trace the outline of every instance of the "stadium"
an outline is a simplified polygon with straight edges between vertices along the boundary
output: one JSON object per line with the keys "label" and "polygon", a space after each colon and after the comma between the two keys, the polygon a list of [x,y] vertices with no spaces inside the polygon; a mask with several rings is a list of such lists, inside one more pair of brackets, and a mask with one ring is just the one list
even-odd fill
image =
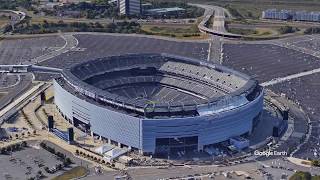
{"label": "stadium", "polygon": [[145,155],[166,155],[181,151],[188,153],[201,151],[207,146],[228,140],[233,137],[250,134],[258,121],[263,108],[263,89],[256,80],[246,75],[219,65],[208,63],[194,59],[167,54],[128,54],[124,55],[104,57],[76,64],[63,70],[62,75],[54,80],[55,102],[57,108],[64,118],[80,129],[100,137],[117,146],[130,148],[136,150]]}

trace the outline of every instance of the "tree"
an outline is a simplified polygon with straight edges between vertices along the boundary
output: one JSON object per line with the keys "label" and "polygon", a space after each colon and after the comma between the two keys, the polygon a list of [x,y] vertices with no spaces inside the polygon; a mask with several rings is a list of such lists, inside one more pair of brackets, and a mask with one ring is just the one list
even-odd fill
{"label": "tree", "polygon": [[300,171],[296,172],[292,177],[291,175],[290,180],[311,180],[312,176],[311,176],[310,172],[305,172]]}
{"label": "tree", "polygon": [[0,152],[1,150],[1,154],[6,154],[6,152],[7,152],[5,147],[1,148]]}
{"label": "tree", "polygon": [[65,160],[68,165],[72,164],[72,160],[70,158],[66,158]]}
{"label": "tree", "polygon": [[24,141],[21,143],[22,147],[27,147],[27,143],[28,142]]}
{"label": "tree", "polygon": [[40,145],[42,148],[46,149],[47,147],[45,143],[43,142],[41,142]]}
{"label": "tree", "polygon": [[16,144],[12,146],[15,146],[15,150],[19,150],[21,147],[20,143]]}
{"label": "tree", "polygon": [[62,164],[57,164],[56,167],[57,170],[61,170],[63,166]]}
{"label": "tree", "polygon": [[79,150],[77,148],[76,153],[77,156],[79,154]]}
{"label": "tree", "polygon": [[320,167],[320,160],[313,160],[311,161],[313,166]]}
{"label": "tree", "polygon": [[40,176],[38,177],[42,177],[43,175],[42,171],[40,170],[36,173]]}
{"label": "tree", "polygon": [[8,152],[12,151],[12,147],[10,146],[7,147],[7,152]]}
{"label": "tree", "polygon": [[16,139],[20,138],[19,137],[18,134],[15,134]]}
{"label": "tree", "polygon": [[293,33],[297,31],[298,29],[291,26],[283,26],[285,27],[280,27],[279,30],[280,33],[283,34]]}
{"label": "tree", "polygon": [[45,166],[44,168],[45,172],[50,173],[52,172],[50,170],[49,167]]}

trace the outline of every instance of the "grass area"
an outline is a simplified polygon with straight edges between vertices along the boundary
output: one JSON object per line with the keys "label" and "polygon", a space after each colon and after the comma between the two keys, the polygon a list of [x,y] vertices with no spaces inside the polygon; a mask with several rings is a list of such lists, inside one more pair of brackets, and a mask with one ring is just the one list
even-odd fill
{"label": "grass area", "polygon": [[0,28],[1,28],[8,24],[9,21],[8,17],[6,17],[0,16]]}
{"label": "grass area", "polygon": [[141,29],[147,34],[164,36],[182,38],[195,38],[193,37],[201,38],[202,36],[197,27],[197,24],[192,24],[194,25],[142,25]]}
{"label": "grass area", "polygon": [[78,178],[83,176],[87,174],[87,169],[81,166],[76,166],[78,167],[75,167],[54,178],[51,180],[68,180]]}
{"label": "grass area", "polygon": [[230,28],[229,27],[228,32],[235,34],[246,35],[254,35],[259,34],[257,33],[259,32],[254,29],[246,29],[234,28]]}
{"label": "grass area", "polygon": [[279,32],[277,30],[269,28],[228,28],[228,32],[234,33],[235,34],[239,34],[247,36],[264,36],[268,37],[270,36],[279,35]]}

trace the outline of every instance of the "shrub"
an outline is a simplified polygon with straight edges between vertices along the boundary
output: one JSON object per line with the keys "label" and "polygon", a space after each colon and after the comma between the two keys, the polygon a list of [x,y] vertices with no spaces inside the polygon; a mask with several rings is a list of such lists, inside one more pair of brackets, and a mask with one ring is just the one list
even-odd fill
{"label": "shrub", "polygon": [[7,149],[4,147],[2,148],[1,148],[0,152],[1,150],[1,154],[6,154],[7,153]]}
{"label": "shrub", "polygon": [[27,142],[24,141],[21,143],[22,147],[27,147]]}
{"label": "shrub", "polygon": [[66,158],[65,161],[68,165],[72,164],[73,163],[71,159],[70,158]]}
{"label": "shrub", "polygon": [[312,160],[311,162],[313,166],[320,167],[320,160]]}
{"label": "shrub", "polygon": [[46,167],[48,166],[44,167],[44,170],[48,173],[50,173],[50,171],[48,167]]}

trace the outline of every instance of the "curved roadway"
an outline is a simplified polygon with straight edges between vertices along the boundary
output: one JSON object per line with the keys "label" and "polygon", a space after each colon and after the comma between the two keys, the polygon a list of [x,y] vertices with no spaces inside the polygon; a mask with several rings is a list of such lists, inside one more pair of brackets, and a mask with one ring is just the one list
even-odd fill
{"label": "curved roadway", "polygon": [[[198,27],[200,31],[206,33],[215,35],[220,36],[232,38],[240,38],[243,36],[242,35],[230,33],[225,29],[225,20],[226,18],[225,13],[227,14],[229,18],[232,18],[231,14],[225,9],[221,7],[217,6],[208,5],[200,4],[190,4],[190,5],[198,7],[205,9],[204,17],[202,21],[199,23]],[[206,26],[211,17],[213,17],[213,24],[212,28],[209,28]]]}

